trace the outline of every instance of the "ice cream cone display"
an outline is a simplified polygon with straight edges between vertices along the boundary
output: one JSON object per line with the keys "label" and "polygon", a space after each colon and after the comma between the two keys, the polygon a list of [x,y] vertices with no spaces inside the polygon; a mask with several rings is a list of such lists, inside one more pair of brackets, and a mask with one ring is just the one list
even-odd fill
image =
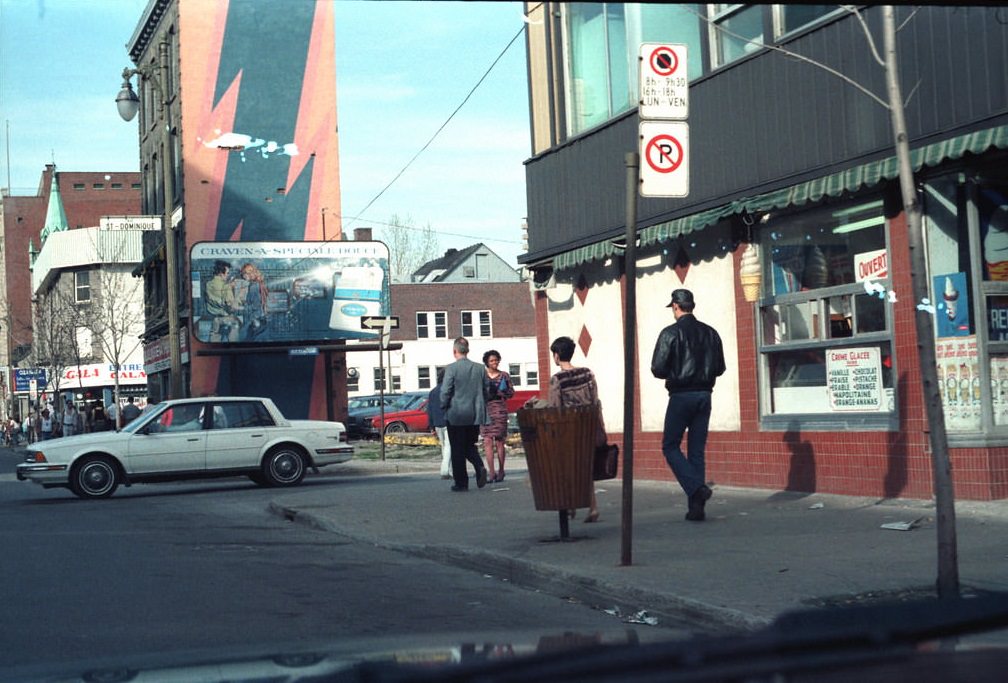
{"label": "ice cream cone display", "polygon": [[758,246],[754,243],[750,243],[744,251],[741,258],[739,274],[745,300],[748,302],[754,302],[759,299],[761,283],[761,270],[759,260]]}
{"label": "ice cream cone display", "polygon": [[1008,212],[1004,207],[1000,207],[990,216],[988,230],[983,242],[984,252],[984,259],[988,274],[988,279],[999,281],[1008,280]]}
{"label": "ice cream cone display", "polygon": [[946,277],[943,297],[945,303],[946,311],[949,320],[954,320],[957,313],[957,302],[959,297],[959,293],[956,289],[950,277]]}

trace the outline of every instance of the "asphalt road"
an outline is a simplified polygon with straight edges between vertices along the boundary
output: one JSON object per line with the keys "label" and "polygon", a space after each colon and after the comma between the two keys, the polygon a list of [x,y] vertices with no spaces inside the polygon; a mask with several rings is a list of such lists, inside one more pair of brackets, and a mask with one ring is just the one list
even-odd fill
{"label": "asphalt road", "polygon": [[[0,679],[9,667],[41,662],[49,664],[179,651],[225,651],[252,646],[329,642],[350,638],[417,634],[533,630],[613,630],[621,625],[614,617],[571,602],[514,587],[495,578],[363,545],[268,514],[267,505],[277,492],[241,479],[121,487],[110,500],[82,502],[67,491],[16,481],[12,471],[21,454],[0,447],[0,574],[3,578],[3,608],[0,612]],[[345,487],[371,486],[380,501],[388,479],[339,475],[337,466],[321,476],[309,475],[303,486],[319,487],[337,497]]]}

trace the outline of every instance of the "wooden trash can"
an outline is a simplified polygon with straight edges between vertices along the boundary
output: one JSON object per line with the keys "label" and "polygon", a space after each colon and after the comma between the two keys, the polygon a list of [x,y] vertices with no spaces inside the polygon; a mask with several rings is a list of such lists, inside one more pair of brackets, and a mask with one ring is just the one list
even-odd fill
{"label": "wooden trash can", "polygon": [[565,510],[590,507],[593,488],[593,460],[597,431],[598,410],[593,406],[569,408],[520,409],[517,414],[536,510]]}

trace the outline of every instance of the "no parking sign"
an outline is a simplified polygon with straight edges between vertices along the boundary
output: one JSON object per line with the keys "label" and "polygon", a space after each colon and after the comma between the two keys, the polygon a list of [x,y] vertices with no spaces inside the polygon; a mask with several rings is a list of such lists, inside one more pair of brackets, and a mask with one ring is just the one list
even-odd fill
{"label": "no parking sign", "polygon": [[688,153],[689,130],[686,122],[656,121],[641,121],[639,128],[641,148],[640,181],[640,195],[647,197],[688,197],[689,187],[689,174]]}

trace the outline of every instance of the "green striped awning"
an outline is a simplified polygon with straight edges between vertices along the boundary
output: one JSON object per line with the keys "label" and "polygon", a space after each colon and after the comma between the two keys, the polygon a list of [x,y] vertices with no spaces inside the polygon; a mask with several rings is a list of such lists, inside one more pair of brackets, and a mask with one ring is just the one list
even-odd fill
{"label": "green striped awning", "polygon": [[[663,242],[710,226],[729,216],[743,212],[754,213],[797,206],[873,186],[898,177],[898,165],[896,156],[859,165],[846,170],[770,192],[739,199],[714,208],[647,227],[639,231],[640,246],[646,246]],[[943,140],[911,150],[911,164],[915,173],[927,166],[934,166],[945,161],[959,159],[967,153],[979,154],[991,149],[1008,149],[1008,126],[999,126]],[[590,261],[601,260],[614,254],[617,250],[609,239],[559,254],[554,258],[554,270],[568,269]]]}

